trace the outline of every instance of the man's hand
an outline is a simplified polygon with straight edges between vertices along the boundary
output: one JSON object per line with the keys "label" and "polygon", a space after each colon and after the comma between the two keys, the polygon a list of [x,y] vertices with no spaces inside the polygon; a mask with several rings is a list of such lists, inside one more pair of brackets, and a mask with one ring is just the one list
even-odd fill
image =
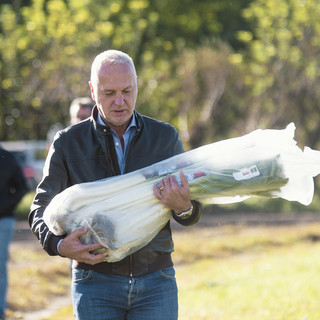
{"label": "man's hand", "polygon": [[92,265],[103,262],[105,258],[108,254],[107,252],[96,254],[90,253],[90,252],[103,247],[99,244],[83,245],[80,240],[80,237],[88,231],[87,229],[77,229],[61,241],[59,248],[59,251],[61,255],[77,261],[86,263]]}
{"label": "man's hand", "polygon": [[190,196],[190,190],[188,182],[185,176],[182,171],[180,173],[181,185],[179,185],[175,177],[176,176],[167,176],[158,183],[159,184],[154,185],[153,189],[155,197],[160,201],[163,205],[172,210],[177,214],[179,214],[190,209],[191,205]]}

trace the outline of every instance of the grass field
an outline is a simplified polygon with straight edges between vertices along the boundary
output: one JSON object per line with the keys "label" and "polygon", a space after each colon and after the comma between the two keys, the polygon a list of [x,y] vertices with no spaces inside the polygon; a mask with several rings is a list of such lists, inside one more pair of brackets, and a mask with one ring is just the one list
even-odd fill
{"label": "grass field", "polygon": [[[176,272],[179,289],[179,299],[180,305],[179,320],[204,319],[229,320],[320,320],[320,258],[320,223],[311,224],[282,227],[264,227],[228,226],[201,228],[189,228],[174,233],[175,247],[174,259],[176,264]],[[28,311],[44,308],[53,301],[55,296],[68,294],[70,281],[69,260],[56,257],[49,257],[37,247],[18,248],[14,246],[11,250],[11,258],[9,271],[10,281],[8,319],[23,319],[23,314]],[[33,320],[73,320],[71,307],[68,305],[49,317]]]}
{"label": "grass field", "polygon": [[[319,239],[319,225],[284,228],[227,228],[221,234],[216,236],[209,230],[205,230],[197,235],[189,236],[182,234],[177,237],[177,255],[181,255],[183,261],[188,256],[197,258],[179,267],[177,271],[177,277],[180,290],[180,319],[189,320],[193,319],[258,320],[312,320],[320,319],[320,310],[319,301],[320,295],[319,278],[320,262],[318,256],[320,248]],[[193,249],[189,252],[183,247],[187,237]],[[198,247],[202,249],[193,250]]]}

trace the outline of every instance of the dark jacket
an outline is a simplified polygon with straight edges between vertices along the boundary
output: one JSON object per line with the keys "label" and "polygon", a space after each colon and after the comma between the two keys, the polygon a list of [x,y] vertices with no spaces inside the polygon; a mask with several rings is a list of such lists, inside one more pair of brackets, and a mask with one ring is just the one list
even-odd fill
{"label": "dark jacket", "polygon": [[[57,255],[57,243],[61,238],[54,235],[49,231],[42,218],[44,210],[54,196],[70,186],[79,183],[92,181],[120,174],[112,134],[109,127],[99,125],[96,121],[98,111],[95,107],[91,118],[59,132],[55,138],[48,155],[45,166],[44,177],[38,188],[29,217],[29,222],[33,232],[38,238],[44,249],[51,255]],[[131,141],[128,152],[125,171],[129,172],[140,169],[183,152],[183,147],[176,130],[171,125],[143,116],[135,112],[137,131]],[[77,267],[94,270],[99,272],[126,275],[132,274],[137,275],[144,274],[162,268],[172,266],[171,253],[173,249],[173,244],[169,222],[149,244],[132,255],[116,263],[101,263],[93,266],[78,262]],[[199,220],[202,210],[199,203],[193,202],[195,209],[192,216],[184,220],[177,218],[175,219],[184,225],[192,225]]]}
{"label": "dark jacket", "polygon": [[0,147],[0,218],[7,217],[14,217],[14,210],[27,191],[27,186],[26,181],[21,168],[14,154]]}

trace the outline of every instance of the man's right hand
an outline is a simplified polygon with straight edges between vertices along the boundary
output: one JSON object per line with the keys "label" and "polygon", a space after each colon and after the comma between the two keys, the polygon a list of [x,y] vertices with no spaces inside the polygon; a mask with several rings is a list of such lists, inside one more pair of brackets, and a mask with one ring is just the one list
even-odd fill
{"label": "man's right hand", "polygon": [[108,252],[98,254],[94,254],[90,252],[94,251],[103,247],[99,244],[95,244],[83,245],[80,240],[80,237],[88,231],[88,229],[77,229],[61,241],[59,248],[60,255],[77,261],[92,265],[103,262],[108,254]]}

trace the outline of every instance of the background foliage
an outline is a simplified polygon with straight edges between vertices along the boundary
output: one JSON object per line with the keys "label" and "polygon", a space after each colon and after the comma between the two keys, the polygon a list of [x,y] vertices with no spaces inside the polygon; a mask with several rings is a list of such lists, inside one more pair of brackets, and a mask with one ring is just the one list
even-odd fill
{"label": "background foliage", "polygon": [[173,123],[179,130],[187,148],[193,148],[206,143],[246,133],[257,128],[282,128],[292,121],[296,122],[299,141],[314,148],[319,148],[318,137],[320,133],[319,118],[319,76],[320,24],[319,20],[320,4],[317,0],[183,0],[179,1],[155,0],[14,0],[0,2],[0,77],[1,85],[0,140],[31,139],[46,139],[48,128],[58,122],[64,125],[68,124],[68,108],[73,98],[90,94],[88,84],[91,63],[95,55],[108,48],[115,48],[128,52],[135,61],[139,78],[139,95],[137,109],[142,113]]}

